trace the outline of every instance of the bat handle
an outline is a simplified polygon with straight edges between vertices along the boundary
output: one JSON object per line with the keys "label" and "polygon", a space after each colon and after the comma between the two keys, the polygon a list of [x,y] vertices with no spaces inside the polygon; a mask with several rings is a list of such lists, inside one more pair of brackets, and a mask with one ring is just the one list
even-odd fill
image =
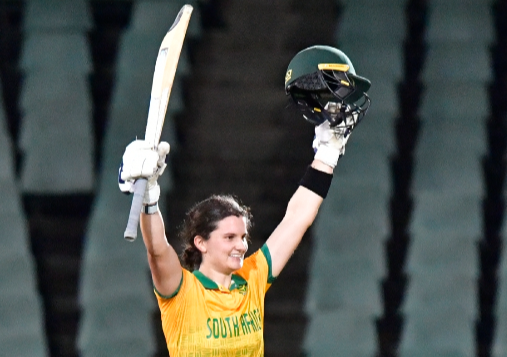
{"label": "bat handle", "polygon": [[124,238],[128,241],[132,242],[136,239],[138,230],[139,221],[143,203],[143,201],[147,183],[147,179],[138,179],[135,183],[134,193],[128,221],[126,229],[124,233]]}

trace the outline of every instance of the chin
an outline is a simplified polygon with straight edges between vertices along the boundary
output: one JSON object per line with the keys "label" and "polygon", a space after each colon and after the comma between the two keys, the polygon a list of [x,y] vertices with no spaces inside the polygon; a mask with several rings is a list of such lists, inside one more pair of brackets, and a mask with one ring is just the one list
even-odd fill
{"label": "chin", "polygon": [[231,263],[231,267],[234,271],[239,269],[242,268],[244,261],[244,259],[234,259],[234,261],[232,265]]}

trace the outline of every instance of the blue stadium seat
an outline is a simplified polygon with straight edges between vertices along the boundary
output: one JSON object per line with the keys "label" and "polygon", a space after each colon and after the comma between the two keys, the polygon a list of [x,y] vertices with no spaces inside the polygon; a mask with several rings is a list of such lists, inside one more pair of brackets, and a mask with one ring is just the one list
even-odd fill
{"label": "blue stadium seat", "polygon": [[400,356],[475,356],[475,320],[477,316],[477,280],[479,276],[479,266],[476,240],[481,236],[482,228],[481,198],[483,194],[482,172],[479,159],[486,152],[486,136],[483,121],[488,112],[488,104],[486,86],[491,76],[489,62],[489,6],[486,2],[452,1],[435,1],[429,4],[429,17],[427,33],[428,51],[422,77],[425,90],[420,112],[422,127],[418,140],[413,187],[415,205],[410,228],[412,239],[407,259],[407,271],[410,281],[404,301],[405,326],[400,346]]}
{"label": "blue stadium seat", "polygon": [[100,302],[96,301],[93,305],[88,305],[87,309],[80,322],[80,332],[77,343],[81,356],[116,355],[138,357],[145,357],[152,356],[155,350],[155,338],[153,330],[153,322],[150,312],[152,305],[146,305],[146,301],[137,297],[117,295],[116,297]]}
{"label": "blue stadium seat", "polygon": [[90,26],[88,4],[83,1],[70,2],[54,1],[47,2],[35,0],[27,2],[27,10],[24,25],[25,37],[22,47],[20,66],[25,75],[21,93],[22,121],[19,146],[25,155],[21,172],[22,191],[27,193],[48,194],[89,193],[94,190],[94,142],[90,91],[88,87],[88,75],[92,69],[91,56],[87,40],[87,32]]}
{"label": "blue stadium seat", "polygon": [[36,357],[45,357],[49,355],[44,330],[44,320],[42,302],[37,290],[37,278],[35,272],[34,260],[30,250],[28,227],[22,204],[14,167],[14,150],[7,126],[1,92],[0,90],[0,193],[3,199],[7,204],[0,205],[0,280],[0,345],[5,356]]}
{"label": "blue stadium seat", "polygon": [[24,26],[28,31],[51,31],[55,29],[59,29],[79,32],[91,29],[91,14],[87,1],[81,0],[64,1],[60,0],[28,0],[26,3]]}
{"label": "blue stadium seat", "polygon": [[318,311],[311,313],[309,322],[308,331],[305,337],[304,347],[309,356],[322,356],[339,355],[355,357],[370,356],[374,355],[376,347],[376,339],[373,319],[370,313],[359,310],[355,311],[350,309],[338,309]]}
{"label": "blue stadium seat", "polygon": [[[494,40],[494,34],[493,23],[490,17],[490,1],[475,1],[471,0],[467,1],[453,0],[448,1],[440,0],[438,1],[432,1],[430,6],[431,18],[427,36],[429,42],[433,43],[441,41],[445,42],[451,41],[473,42],[478,45],[488,45]],[[471,52],[477,53],[476,50]]]}

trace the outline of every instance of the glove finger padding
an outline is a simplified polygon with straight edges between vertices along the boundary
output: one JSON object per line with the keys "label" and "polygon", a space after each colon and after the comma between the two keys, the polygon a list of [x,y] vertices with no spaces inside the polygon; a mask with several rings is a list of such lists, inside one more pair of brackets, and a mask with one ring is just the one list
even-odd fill
{"label": "glove finger padding", "polygon": [[170,146],[166,141],[160,142],[157,148],[157,157],[158,155],[157,164],[157,168],[154,174],[150,177],[149,177],[143,201],[144,204],[152,204],[158,201],[160,196],[160,187],[157,182],[158,178],[162,175],[167,165],[165,162],[166,157],[170,150]]}
{"label": "glove finger padding", "polygon": [[134,191],[134,183],[136,179],[145,178],[148,180],[144,197],[143,204],[149,204],[154,203],[158,201],[160,194],[160,188],[157,182],[158,178],[162,175],[166,167],[165,159],[170,150],[170,145],[166,142],[160,142],[155,151],[145,140],[136,140],[128,145],[123,156],[123,161],[119,173],[119,186],[121,191],[127,193]]}
{"label": "glove finger padding", "polygon": [[345,146],[350,136],[350,130],[343,128],[336,127],[330,128],[330,122],[326,121],[315,128],[315,138],[312,144],[314,150],[316,150],[314,158],[333,168],[335,167],[340,157],[344,155],[345,151]]}
{"label": "glove finger padding", "polygon": [[319,125],[315,127],[315,135],[319,142],[320,143],[328,143],[334,137],[334,133],[333,130],[331,130],[329,121],[326,120],[326,121]]}
{"label": "glove finger padding", "polygon": [[158,164],[159,157],[158,153],[151,149],[151,148],[147,142],[141,140],[137,140],[128,145],[123,156],[123,160],[121,174],[121,180],[128,181],[142,177],[147,178],[151,177],[158,169]]}
{"label": "glove finger padding", "polygon": [[170,146],[167,142],[163,141],[165,142],[160,142],[157,148],[157,153],[158,157],[157,162],[157,167],[153,175],[149,177],[148,182],[148,184],[151,184],[155,182],[163,173],[167,165],[165,162],[166,157],[170,150]]}
{"label": "glove finger padding", "polygon": [[157,148],[157,152],[159,156],[159,163],[164,163],[166,158],[166,157],[170,151],[170,146],[168,142],[163,141],[161,142],[160,142]]}

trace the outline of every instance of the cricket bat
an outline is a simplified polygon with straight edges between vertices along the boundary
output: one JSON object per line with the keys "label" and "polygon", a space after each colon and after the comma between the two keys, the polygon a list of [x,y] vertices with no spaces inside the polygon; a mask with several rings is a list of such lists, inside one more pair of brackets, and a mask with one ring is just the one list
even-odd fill
{"label": "cricket bat", "polygon": [[[145,135],[145,139],[155,150],[158,145],[164,121],[179,58],[193,8],[191,5],[184,5],[179,12],[173,24],[164,37],[159,50],[155,66],[149,108]],[[128,241],[133,241],[136,239],[145,190],[147,183],[147,179],[138,179],[135,183],[135,188],[127,226],[123,237]]]}

